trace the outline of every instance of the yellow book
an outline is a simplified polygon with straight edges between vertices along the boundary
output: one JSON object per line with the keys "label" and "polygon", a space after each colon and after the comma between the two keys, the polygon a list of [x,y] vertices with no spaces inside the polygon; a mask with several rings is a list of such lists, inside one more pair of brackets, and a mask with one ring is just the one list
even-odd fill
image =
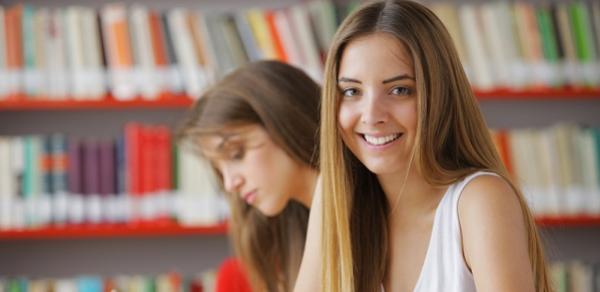
{"label": "yellow book", "polygon": [[257,9],[250,9],[247,13],[247,17],[254,35],[259,47],[266,59],[277,59],[277,53],[275,47],[273,38],[268,27],[267,20],[266,22],[264,11]]}

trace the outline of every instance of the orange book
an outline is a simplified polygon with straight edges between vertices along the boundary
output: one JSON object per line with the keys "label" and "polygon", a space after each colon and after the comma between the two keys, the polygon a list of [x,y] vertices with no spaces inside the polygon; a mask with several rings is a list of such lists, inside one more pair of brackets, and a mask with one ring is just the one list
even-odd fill
{"label": "orange book", "polygon": [[20,4],[9,9],[10,18],[9,20],[7,32],[8,45],[11,50],[9,57],[9,68],[14,69],[20,70],[23,66],[23,39],[21,26],[22,20],[22,16],[23,6]]}
{"label": "orange book", "polygon": [[278,56],[278,59],[284,62],[288,62],[288,57],[283,47],[282,41],[279,34],[275,21],[274,12],[270,11],[266,11],[265,14],[265,18],[267,21],[268,27],[274,43],[275,50]]}
{"label": "orange book", "polygon": [[198,18],[200,17],[198,14],[190,13],[187,16],[187,23],[189,27],[191,34],[192,42],[199,64],[203,66],[207,66],[207,60],[206,55],[202,41],[202,33],[199,29],[200,22]]}
{"label": "orange book", "polygon": [[511,156],[509,144],[510,134],[506,131],[508,130],[499,130],[497,133],[496,137],[499,148],[499,153],[508,171],[511,175],[514,175],[512,166],[511,161]]}
{"label": "orange book", "polygon": [[131,52],[131,46],[130,42],[129,35],[128,25],[125,19],[114,23],[112,27],[115,36],[116,54],[117,65],[120,67],[131,67],[133,64],[133,60]]}
{"label": "orange book", "polygon": [[160,17],[159,12],[152,10],[149,13],[150,34],[151,38],[152,46],[154,53],[155,64],[160,67],[166,66],[168,62],[167,59],[164,34],[162,30],[161,21]]}
{"label": "orange book", "polygon": [[[23,47],[21,23],[23,6],[20,4],[12,7],[7,10],[5,16],[6,44],[6,65],[8,70],[17,74],[23,69]],[[18,78],[10,78],[10,87],[11,89],[9,93],[8,99],[15,99],[19,96],[20,90],[20,86],[17,84],[13,84],[13,82],[18,82]]]}

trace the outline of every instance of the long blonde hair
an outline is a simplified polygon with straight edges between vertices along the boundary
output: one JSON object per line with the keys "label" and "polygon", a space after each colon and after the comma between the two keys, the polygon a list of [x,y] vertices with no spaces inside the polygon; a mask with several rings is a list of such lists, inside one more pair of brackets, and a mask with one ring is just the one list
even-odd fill
{"label": "long blonde hair", "polygon": [[[260,61],[243,66],[230,74],[207,91],[194,105],[179,133],[179,140],[186,140],[194,144],[199,136],[219,134],[227,126],[236,125],[255,124],[264,127],[271,139],[293,159],[314,169],[318,169],[318,138],[320,87],[303,72],[299,69],[277,61]],[[270,217],[263,215],[260,211],[244,202],[239,196],[228,194],[227,198],[230,205],[229,232],[235,252],[246,269],[253,291],[291,291],[294,285],[301,259],[305,241],[308,218],[308,208],[297,202],[291,200],[280,214]]]}
{"label": "long blonde hair", "polygon": [[343,143],[338,126],[337,115],[339,109],[340,97],[337,87],[338,70],[342,54],[347,44],[359,37],[375,33],[386,33],[394,36],[408,48],[414,62],[418,101],[418,121],[413,155],[414,167],[432,185],[449,185],[478,170],[485,170],[497,173],[509,182],[518,196],[528,234],[528,250],[536,291],[550,291],[543,251],[533,217],[520,191],[510,178],[497,153],[478,105],[450,37],[442,23],[429,9],[413,1],[391,0],[365,4],[346,18],[338,30],[331,45],[326,63],[321,116],[321,165],[323,189],[323,216],[322,239],[323,254],[322,271],[322,291],[379,291],[385,273],[388,248],[387,222],[390,208],[375,175],[365,168]]}

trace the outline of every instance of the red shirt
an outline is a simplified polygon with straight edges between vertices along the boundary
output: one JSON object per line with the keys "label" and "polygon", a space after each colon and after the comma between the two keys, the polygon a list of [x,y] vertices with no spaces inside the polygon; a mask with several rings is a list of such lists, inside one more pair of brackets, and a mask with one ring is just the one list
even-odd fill
{"label": "red shirt", "polygon": [[244,270],[241,264],[237,259],[233,258],[227,258],[221,265],[217,273],[216,284],[216,292],[252,292],[251,287],[247,278]]}

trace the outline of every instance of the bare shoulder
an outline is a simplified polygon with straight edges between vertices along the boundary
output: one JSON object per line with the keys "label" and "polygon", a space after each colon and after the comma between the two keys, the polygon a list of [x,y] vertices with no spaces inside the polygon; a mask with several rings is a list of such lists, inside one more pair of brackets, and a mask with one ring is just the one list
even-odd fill
{"label": "bare shoulder", "polygon": [[482,220],[503,221],[509,219],[523,222],[522,209],[517,195],[515,191],[507,181],[501,177],[489,175],[482,175],[475,178],[466,185],[462,192],[459,202],[459,210],[461,225],[470,221],[479,222]]}
{"label": "bare shoulder", "polygon": [[483,175],[475,178],[468,183],[463,190],[458,205],[459,220],[465,245],[470,240],[478,241],[500,236],[517,235],[514,240],[525,241],[526,237],[521,235],[526,234],[523,212],[517,193],[505,179],[501,177],[489,175]]}
{"label": "bare shoulder", "polygon": [[509,183],[499,176],[482,175],[475,178],[466,185],[462,192],[458,207],[462,238],[464,260],[473,273],[478,290],[485,291],[533,291],[533,276],[528,254],[528,231],[526,227],[522,208],[518,196]]}

